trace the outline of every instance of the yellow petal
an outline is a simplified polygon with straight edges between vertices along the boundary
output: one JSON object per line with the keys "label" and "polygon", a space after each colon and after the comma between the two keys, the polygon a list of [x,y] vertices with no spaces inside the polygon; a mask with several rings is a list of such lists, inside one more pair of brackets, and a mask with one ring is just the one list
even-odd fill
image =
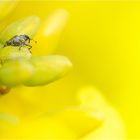
{"label": "yellow petal", "polygon": [[5,0],[1,0],[0,3],[0,20],[1,20],[7,16],[10,12],[13,12],[11,11],[15,8],[18,1],[19,0],[9,1]]}
{"label": "yellow petal", "polygon": [[101,127],[100,127],[96,130],[87,134],[87,135],[80,139],[83,140],[93,140],[91,139],[96,140],[126,140],[125,129],[122,119],[117,111],[111,107],[110,108],[106,108],[105,113],[106,111],[105,116],[105,118],[103,123]]}
{"label": "yellow petal", "polygon": [[55,114],[54,117],[56,119],[62,123],[67,127],[73,131],[77,137],[77,138],[82,137],[88,133],[95,130],[95,129],[99,127],[103,119],[103,117],[102,113],[91,110],[89,112],[88,108],[82,107],[70,107],[72,108],[68,108],[62,111]]}
{"label": "yellow petal", "polygon": [[18,119],[14,116],[4,113],[1,112],[0,115],[0,139],[2,137],[5,131],[9,128],[11,128],[18,123]]}
{"label": "yellow petal", "polygon": [[[7,129],[7,131],[3,132],[3,138],[8,139],[38,139],[55,140],[65,140],[63,139],[67,140],[69,139],[74,140],[75,138],[74,134],[68,129],[56,120],[45,117],[42,117],[37,119],[31,120],[25,120],[20,123],[20,124],[14,127],[12,128],[14,129]],[[7,134],[8,131],[8,136]]]}
{"label": "yellow petal", "polygon": [[117,111],[107,103],[104,97],[102,96],[100,91],[93,87],[86,87],[84,88],[83,88],[79,91],[78,96],[82,105],[85,104],[83,105],[87,106],[92,109],[97,109],[103,112],[104,114],[104,121],[102,125],[96,130],[94,131],[93,129],[93,132],[87,133],[87,135],[80,139],[85,140],[92,140],[90,139],[97,140],[124,140],[125,138],[125,130],[124,125],[122,119]]}
{"label": "yellow petal", "polygon": [[101,94],[101,93],[97,88],[93,87],[83,87],[85,88],[81,88],[78,92],[77,97],[79,101],[80,104],[83,105],[87,106],[93,109],[100,110],[101,112],[104,111],[104,107],[105,109],[108,105],[108,104],[105,99]]}
{"label": "yellow petal", "polygon": [[[63,30],[68,18],[68,13],[64,10],[60,9],[62,10],[57,10],[55,11],[51,14],[49,16],[44,22],[41,26],[40,30],[38,32],[35,37],[35,40],[37,40],[37,44],[34,44],[33,51],[35,56],[36,55],[45,54],[49,54],[53,52],[54,51],[56,47],[60,36]],[[46,46],[43,48],[41,48],[41,46]]]}

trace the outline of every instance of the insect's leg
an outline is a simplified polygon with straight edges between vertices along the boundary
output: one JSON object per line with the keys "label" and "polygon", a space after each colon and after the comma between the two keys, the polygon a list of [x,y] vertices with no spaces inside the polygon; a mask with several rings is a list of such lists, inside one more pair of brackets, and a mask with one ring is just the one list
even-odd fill
{"label": "insect's leg", "polygon": [[7,46],[8,45],[4,44],[3,48]]}
{"label": "insect's leg", "polygon": [[30,43],[31,39],[29,37],[28,39],[28,43]]}
{"label": "insect's leg", "polygon": [[7,42],[6,42],[3,47],[6,47],[7,46]]}
{"label": "insect's leg", "polygon": [[30,53],[32,53],[30,50],[32,47],[30,44],[25,44],[27,43],[23,44],[29,47],[28,50],[29,48]]}
{"label": "insect's leg", "polygon": [[20,44],[19,49],[20,51],[23,46],[22,44],[21,44]]}
{"label": "insect's leg", "polygon": [[32,47],[30,44],[28,49],[30,50]]}
{"label": "insect's leg", "polygon": [[36,43],[38,42],[30,38],[30,40],[32,40]]}
{"label": "insect's leg", "polygon": [[30,50],[32,47],[30,44],[26,44],[25,42],[25,45],[29,47],[28,49]]}

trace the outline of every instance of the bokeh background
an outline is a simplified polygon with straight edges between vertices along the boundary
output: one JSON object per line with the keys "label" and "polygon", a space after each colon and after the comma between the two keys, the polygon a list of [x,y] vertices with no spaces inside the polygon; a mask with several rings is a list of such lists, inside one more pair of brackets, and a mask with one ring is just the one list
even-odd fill
{"label": "bokeh background", "polygon": [[[121,1],[116,2],[112,1],[88,1],[84,0],[80,1],[49,1],[20,1],[14,11],[10,13],[8,19],[5,19],[5,22],[9,23],[23,16],[34,15],[40,16],[42,20],[46,18],[47,15],[57,9],[66,9],[69,13],[69,20],[59,41],[58,46],[54,53],[66,55],[73,63],[74,67],[71,73],[66,77],[47,86],[47,88],[40,88],[40,90],[47,93],[47,97],[46,102],[50,102],[49,106],[50,105],[53,109],[54,102],[61,107],[64,104],[70,105],[73,97],[78,89],[88,85],[97,87],[103,94],[107,99],[116,109],[120,113],[126,128],[127,139],[133,139],[135,138],[140,139],[139,129],[140,123],[140,87],[139,83],[140,75],[140,2],[126,1],[123,2]],[[57,91],[58,96],[52,104],[51,102]],[[41,46],[47,50],[47,46]],[[0,27],[5,26],[2,23]],[[53,52],[46,52],[49,54]],[[29,95],[25,98],[29,98]],[[35,93],[34,96],[38,96]],[[40,96],[44,96],[43,94]]]}

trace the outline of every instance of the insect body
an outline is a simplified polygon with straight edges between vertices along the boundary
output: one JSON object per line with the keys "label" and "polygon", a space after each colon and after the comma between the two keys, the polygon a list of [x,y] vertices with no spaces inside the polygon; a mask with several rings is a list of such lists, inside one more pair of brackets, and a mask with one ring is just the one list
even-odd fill
{"label": "insect body", "polygon": [[[21,47],[25,46],[29,46],[29,50],[33,47],[29,44],[32,39],[27,35],[16,35],[10,39],[9,40],[5,42],[4,47],[9,46],[16,46],[14,47],[19,46],[19,51],[21,48]],[[28,40],[28,44],[27,42]]]}

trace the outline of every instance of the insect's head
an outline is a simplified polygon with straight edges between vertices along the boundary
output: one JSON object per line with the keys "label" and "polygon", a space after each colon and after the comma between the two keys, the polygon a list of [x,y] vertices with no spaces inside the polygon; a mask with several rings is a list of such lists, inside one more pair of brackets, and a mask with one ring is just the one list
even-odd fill
{"label": "insect's head", "polygon": [[27,40],[31,38],[27,35],[25,34],[23,35],[26,41]]}

